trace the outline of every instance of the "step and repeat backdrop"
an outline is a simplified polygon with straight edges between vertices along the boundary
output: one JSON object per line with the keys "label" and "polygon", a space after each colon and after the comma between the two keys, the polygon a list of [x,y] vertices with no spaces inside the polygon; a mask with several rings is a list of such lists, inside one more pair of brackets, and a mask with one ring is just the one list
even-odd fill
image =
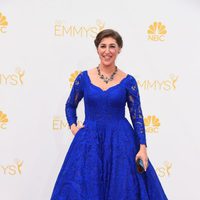
{"label": "step and repeat backdrop", "polygon": [[[100,62],[93,42],[97,33],[103,29],[110,28],[117,30],[122,36],[124,41],[124,46],[116,64],[119,68],[135,77],[139,86],[147,138],[149,158],[153,164],[169,200],[195,200],[200,199],[199,182],[200,178],[199,174],[200,164],[199,158],[200,150],[199,142],[200,138],[198,125],[199,111],[200,60],[199,56],[200,48],[200,27],[199,23],[200,15],[200,3],[194,0],[142,1],[133,0],[117,1],[101,1],[37,0],[27,1],[23,0],[11,1],[0,1],[0,200],[50,200],[51,193],[63,161],[70,145],[74,137],[70,131],[65,114],[65,104],[76,76],[82,71],[96,67]],[[80,123],[84,121],[84,105],[82,99],[77,109],[78,119]],[[126,108],[126,116],[130,121],[128,108]]]}

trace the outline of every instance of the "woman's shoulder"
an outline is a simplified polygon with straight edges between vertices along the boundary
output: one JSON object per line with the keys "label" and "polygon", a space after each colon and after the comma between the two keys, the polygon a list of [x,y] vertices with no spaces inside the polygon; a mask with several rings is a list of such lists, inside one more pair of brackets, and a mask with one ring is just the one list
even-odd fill
{"label": "woman's shoulder", "polygon": [[122,79],[127,77],[129,74],[128,74],[119,68],[118,69],[118,73],[119,77],[123,78]]}
{"label": "woman's shoulder", "polygon": [[86,70],[85,68],[84,72],[86,73],[90,75],[91,75],[95,74],[96,70],[96,67],[92,67],[94,68],[90,68]]}
{"label": "woman's shoulder", "polygon": [[129,81],[136,81],[136,80],[133,74],[127,73],[124,71],[120,69],[118,69],[120,76],[125,78]]}
{"label": "woman's shoulder", "polygon": [[134,75],[129,73],[126,73],[126,77],[124,78],[125,80],[125,85],[127,89],[134,87],[134,88],[137,87],[137,81]]}
{"label": "woman's shoulder", "polygon": [[136,81],[135,77],[133,77],[135,76],[129,73],[126,73],[126,72],[120,69],[118,69],[119,70],[119,74],[121,75],[118,75],[127,80],[126,82],[128,83],[131,82]]}
{"label": "woman's shoulder", "polygon": [[88,71],[89,70],[84,69],[83,70],[79,70],[78,75],[77,73],[77,78],[82,79],[83,79],[85,75]]}

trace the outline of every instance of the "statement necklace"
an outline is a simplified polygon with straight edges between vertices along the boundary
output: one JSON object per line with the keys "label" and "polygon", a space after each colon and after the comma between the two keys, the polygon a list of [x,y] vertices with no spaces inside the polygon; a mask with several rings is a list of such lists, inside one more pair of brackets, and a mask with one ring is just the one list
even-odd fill
{"label": "statement necklace", "polygon": [[98,75],[100,79],[104,79],[103,80],[106,84],[110,81],[113,80],[114,76],[117,72],[118,68],[117,70],[117,66],[115,66],[115,70],[111,75],[108,79],[108,77],[104,77],[104,76],[105,75],[101,74],[99,66],[97,66]]}

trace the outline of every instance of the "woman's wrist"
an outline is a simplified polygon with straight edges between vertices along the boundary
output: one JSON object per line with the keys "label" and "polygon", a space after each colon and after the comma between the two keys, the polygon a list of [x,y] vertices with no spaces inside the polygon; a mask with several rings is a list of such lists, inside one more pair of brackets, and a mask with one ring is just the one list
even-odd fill
{"label": "woman's wrist", "polygon": [[140,144],[140,149],[146,150],[146,145],[144,144]]}
{"label": "woman's wrist", "polygon": [[77,126],[76,125],[74,122],[70,127],[71,130],[73,128]]}
{"label": "woman's wrist", "polygon": [[70,129],[73,135],[74,134],[76,133],[78,128],[76,124],[74,122],[70,127]]}

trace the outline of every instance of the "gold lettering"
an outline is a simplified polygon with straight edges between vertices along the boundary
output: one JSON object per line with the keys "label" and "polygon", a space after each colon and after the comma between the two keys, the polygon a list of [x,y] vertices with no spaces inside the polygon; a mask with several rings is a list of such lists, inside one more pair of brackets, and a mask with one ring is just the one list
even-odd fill
{"label": "gold lettering", "polygon": [[154,127],[154,133],[158,133],[158,127]]}
{"label": "gold lettering", "polygon": [[8,166],[9,170],[8,174],[13,175],[17,174],[16,173],[16,166],[12,165],[10,165]]}
{"label": "gold lettering", "polygon": [[138,82],[137,80],[138,86],[143,87],[145,88],[143,89],[147,89],[147,81],[143,81],[143,82],[142,84],[139,80]]}
{"label": "gold lettering", "polygon": [[148,40],[157,41],[164,41],[164,35],[148,34],[150,35],[148,35]]}
{"label": "gold lettering", "polygon": [[18,74],[9,74],[11,75],[0,74],[0,84],[1,84],[10,85],[8,84],[15,86],[13,85],[18,85],[19,82],[22,86],[23,82],[23,81],[22,79],[24,75],[24,72],[18,72]]}
{"label": "gold lettering", "polygon": [[58,119],[54,119],[53,122],[53,130],[60,130],[61,129],[60,126],[60,120]]}
{"label": "gold lettering", "polygon": [[2,74],[2,77],[5,82],[5,84],[7,84],[7,80],[8,80],[10,75],[6,76],[7,75]]}
{"label": "gold lettering", "polygon": [[2,129],[6,129],[7,127],[6,128],[6,123],[0,123],[0,128]]}
{"label": "gold lettering", "polygon": [[158,86],[161,91],[162,88],[162,83],[164,82],[159,82],[158,80],[156,81]]}
{"label": "gold lettering", "polygon": [[160,167],[156,169],[156,171],[160,177],[164,177],[165,175],[165,168],[164,167]]}
{"label": "gold lettering", "polygon": [[93,38],[95,38],[98,32],[98,28],[94,27],[91,27],[91,35],[89,35]]}
{"label": "gold lettering", "polygon": [[88,33],[90,30],[90,28],[87,29],[85,26],[84,29],[86,33],[86,37],[88,37]]}
{"label": "gold lettering", "polygon": [[160,41],[164,41],[164,35],[160,35],[159,38]]}
{"label": "gold lettering", "polygon": [[54,28],[54,35],[57,36],[64,36],[65,34],[70,36],[72,37],[76,36],[85,37],[90,37],[94,38],[97,34],[99,30],[100,31],[103,30],[104,26],[104,22],[103,24],[99,19],[96,24],[96,26],[87,27],[85,26],[77,27],[79,26],[72,26],[72,25],[67,27],[61,24],[59,21],[55,23]]}
{"label": "gold lettering", "polygon": [[84,27],[80,27],[77,31],[76,27],[73,27],[73,36],[77,35],[75,34],[79,35],[79,32],[81,37],[82,37],[84,33],[83,28]]}
{"label": "gold lettering", "polygon": [[2,170],[3,168],[3,173],[6,174],[6,171],[7,167],[1,166],[0,166]]}
{"label": "gold lettering", "polygon": [[148,40],[150,40],[154,41],[154,35],[148,35]]}
{"label": "gold lettering", "polygon": [[65,32],[67,35],[69,33],[70,36],[74,35],[73,34],[72,28],[74,27],[70,26],[71,27],[67,28],[64,26],[62,26],[63,32],[63,36]]}
{"label": "gold lettering", "polygon": [[147,87],[148,89],[154,87],[155,90],[156,88],[156,82],[155,80],[152,84],[148,79],[147,83]]}
{"label": "gold lettering", "polygon": [[60,31],[64,30],[61,28],[63,27],[59,25],[55,25],[54,28],[54,32],[55,36],[63,36],[63,32]]}
{"label": "gold lettering", "polygon": [[[16,74],[12,74],[11,76],[10,74],[10,84],[13,85],[17,85],[18,81],[17,78],[18,80],[18,76]],[[12,83],[12,81],[13,81],[13,82]]]}
{"label": "gold lettering", "polygon": [[163,87],[164,90],[169,91],[171,87],[170,84],[171,86],[171,81],[167,80],[164,82],[164,86],[166,87]]}
{"label": "gold lettering", "polygon": [[12,164],[4,166],[2,165],[0,165],[0,171],[1,169],[3,170],[3,174],[6,175],[10,175],[12,176],[17,174],[17,171],[20,175],[22,172],[22,168],[21,170],[23,162],[24,161],[17,161],[16,164]]}
{"label": "gold lettering", "polygon": [[67,122],[62,120],[61,121],[61,128],[69,128],[69,126]]}
{"label": "gold lettering", "polygon": [[152,130],[152,127],[148,127],[147,129],[146,127],[146,132],[150,133],[154,132]]}
{"label": "gold lettering", "polygon": [[2,33],[6,33],[6,27],[0,27],[0,32]]}
{"label": "gold lettering", "polygon": [[161,177],[170,176],[170,171],[172,167],[172,163],[170,163],[166,161],[164,164],[164,166],[158,167],[156,169],[157,174]]}
{"label": "gold lettering", "polygon": [[64,128],[69,128],[69,126],[67,122],[63,120],[58,118],[59,119],[53,119],[53,130],[60,130]]}

